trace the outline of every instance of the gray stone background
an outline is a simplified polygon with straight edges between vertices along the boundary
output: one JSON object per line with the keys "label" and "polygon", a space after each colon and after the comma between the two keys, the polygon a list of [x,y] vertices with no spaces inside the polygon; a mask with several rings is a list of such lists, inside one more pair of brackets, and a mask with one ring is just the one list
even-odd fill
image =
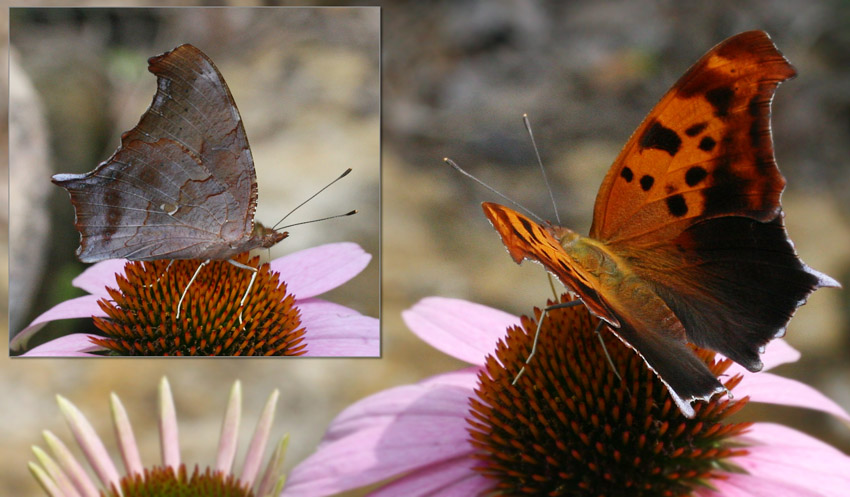
{"label": "gray stone background", "polygon": [[[176,396],[186,462],[210,463],[229,383],[241,377],[246,395],[246,420],[251,420],[272,387],[283,391],[276,430],[292,434],[288,463],[294,464],[311,452],[328,422],[346,405],[373,392],[463,366],[425,346],[404,327],[399,313],[424,297],[434,295],[470,299],[520,315],[550,296],[544,272],[537,264],[514,265],[480,211],[480,201],[498,199],[445,167],[440,160],[447,156],[548,219],[554,217],[520,116],[529,113],[565,226],[587,231],[596,191],[606,171],[631,133],[657,100],[699,56],[726,37],[750,29],[765,29],[800,74],[779,88],[773,106],[777,162],[789,183],[782,200],[789,232],[802,258],[810,265],[850,285],[850,135],[850,9],[846,2],[809,2],[804,0],[695,3],[641,0],[603,2],[465,1],[387,3],[382,10],[381,212],[383,358],[379,360],[0,360],[0,393],[3,399],[1,494],[41,495],[26,470],[29,445],[40,443],[39,430],[47,428],[69,438],[52,397],[57,392],[69,397],[91,416],[100,432],[110,435],[107,396],[113,389],[126,401],[143,440],[145,461],[157,461],[153,399],[159,376],[168,374]],[[247,73],[263,69],[265,60],[291,60],[294,67],[310,66],[316,52],[281,53],[282,37],[294,27],[270,22],[262,29],[245,25],[249,11],[216,14],[217,24],[185,23],[165,28],[141,15],[139,25],[117,30],[114,18],[101,23],[107,34],[85,30],[86,37],[102,39],[149,32],[147,42],[123,47],[138,61],[172,47],[159,45],[188,33],[207,39],[221,50],[211,54],[232,88],[254,150],[260,184],[259,219],[266,220],[287,209],[271,204],[279,197],[290,198],[309,186],[273,192],[261,167],[292,167],[278,144],[260,155],[264,134],[285,133],[284,115],[296,115],[309,104],[291,100],[269,112],[269,99]],[[788,341],[804,353],[800,362],[776,371],[815,386],[850,409],[850,317],[846,290],[824,289],[814,294],[789,325]],[[738,417],[786,423],[849,451],[850,429],[825,416],[804,410],[752,405]],[[152,97],[152,77],[134,61],[127,70],[142,73],[137,105],[114,131],[86,130],[68,107],[76,144],[95,142],[80,172],[112,152],[121,131],[133,125]],[[363,115],[346,110],[349,127],[333,133],[322,127],[296,137],[290,145],[304,152],[309,162],[347,168],[356,157],[328,158],[317,143],[329,143],[327,154],[362,128]],[[363,242],[352,218],[326,225],[332,234],[321,234],[320,225],[302,231],[310,244],[350,239],[377,255],[378,241]],[[372,201],[375,186],[339,184],[327,201],[333,206]],[[101,89],[103,62],[92,62],[68,84]],[[343,81],[336,59],[317,68],[329,81],[303,80],[308,89]],[[91,106],[114,121],[131,96]],[[358,109],[357,91],[340,96],[344,109]],[[310,211],[320,215],[332,207],[317,202]],[[282,96],[293,86],[279,82]],[[323,36],[342,36],[330,29]]]}

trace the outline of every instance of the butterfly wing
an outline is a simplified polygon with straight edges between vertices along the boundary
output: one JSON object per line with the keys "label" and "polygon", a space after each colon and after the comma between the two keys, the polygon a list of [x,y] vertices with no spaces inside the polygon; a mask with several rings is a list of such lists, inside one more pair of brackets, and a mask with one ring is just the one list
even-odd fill
{"label": "butterfly wing", "polygon": [[796,73],[764,32],[752,31],[727,39],[700,59],[660,101],[628,142],[607,175],[597,197],[590,236],[598,240],[652,286],[684,325],[690,342],[719,351],[753,371],[760,369],[759,349],[771,339],[782,334],[795,309],[819,286],[838,286],[836,281],[807,267],[798,258],[783,226],[780,198],[785,182],[775,163],[770,128],[770,103],[777,85]]}
{"label": "butterfly wing", "polygon": [[233,220],[244,224],[245,232],[250,233],[257,201],[257,182],[252,156],[239,111],[224,79],[212,61],[196,47],[186,44],[163,54],[149,59],[149,71],[156,75],[158,88],[151,107],[142,117],[138,125],[122,138],[122,143],[137,139],[145,141],[147,137],[165,137],[175,140],[200,159],[212,177],[225,185],[239,206],[240,219]]}
{"label": "butterfly wing", "polygon": [[724,388],[685,343],[689,342],[714,349],[754,371],[762,368],[758,356],[760,347],[783,332],[794,310],[818,287],[839,285],[834,280],[807,267],[797,256],[783,226],[780,196],[786,182],[776,166],[770,132],[770,103],[777,85],[796,74],[764,32],[754,31],[734,36],[714,48],[696,63],[664,97],[636,131],[607,174],[598,195],[589,239],[579,239],[567,228],[541,226],[513,210],[494,204],[484,204],[484,211],[517,263],[527,258],[541,263],[569,288],[626,343],[637,351],[667,386],[684,415],[693,416],[692,400],[707,399]]}
{"label": "butterfly wing", "polygon": [[750,31],[729,38],[704,55],[665,95],[633,134],[604,179],[597,196],[590,236],[610,244],[633,244],[648,240],[670,240],[689,225],[713,217],[728,215],[744,216],[764,222],[772,221],[779,213],[779,201],[785,182],[775,164],[769,121],[771,99],[778,83],[795,76],[795,71],[763,31]]}
{"label": "butterfly wing", "polygon": [[[787,325],[797,307],[803,304],[810,293],[818,288],[840,286],[835,280],[806,266],[797,256],[784,228],[781,214],[766,224],[749,218],[735,216],[716,218],[692,225],[669,243],[643,249],[625,251],[620,254],[640,277],[651,284],[656,294],[661,297],[684,325],[690,342],[719,352],[752,371],[758,371],[763,367],[758,354],[771,339],[783,336]],[[611,250],[619,253],[623,247],[613,246]]]}
{"label": "butterfly wing", "polygon": [[552,228],[545,228],[522,214],[502,205],[489,202],[484,202],[482,207],[486,216],[502,239],[503,243],[516,263],[528,259],[540,263],[571,290],[577,293],[584,303],[593,314],[614,326],[619,326],[618,321],[599,295],[595,280],[589,277],[576,266],[562,247]]}
{"label": "butterfly wing", "polygon": [[[619,327],[609,329],[625,344],[636,351],[651,369],[667,387],[671,396],[684,415],[691,418],[696,414],[690,402],[697,400],[709,400],[712,396],[725,390],[723,386],[686,343],[684,327],[678,322],[674,320],[639,321],[631,313],[617,314],[620,323]],[[661,312],[670,311],[666,308],[660,308]],[[662,326],[662,322],[668,326]]]}
{"label": "butterfly wing", "polygon": [[136,260],[194,258],[229,258],[234,252],[229,248],[252,233],[257,187],[253,161],[241,119],[229,90],[221,75],[208,57],[192,45],[183,45],[169,52],[149,59],[149,70],[157,76],[158,87],[152,103],[136,127],[122,135],[121,145],[111,157],[89,173],[81,175],[63,174],[54,176],[54,182],[68,190],[76,211],[76,225],[82,236],[78,256],[84,263],[120,257]]}
{"label": "butterfly wing", "polygon": [[59,174],[53,176],[53,182],[67,190],[75,208],[75,224],[81,236],[78,258],[83,262],[95,262],[106,259],[123,258],[133,260],[213,258],[209,248],[221,246],[224,235],[239,238],[240,225],[227,221],[228,215],[238,211],[239,207],[225,186],[210,176],[197,157],[173,140],[161,139],[153,144],[135,140],[119,150],[110,160],[91,172],[83,175]]}
{"label": "butterfly wing", "polygon": [[[574,260],[571,253],[565,250],[559,242],[559,234],[565,229],[555,227],[545,228],[516,211],[498,204],[483,203],[485,214],[501,237],[510,254],[517,263],[527,259],[540,263],[571,290],[577,293],[589,310],[609,324],[609,329],[627,345],[638,353],[667,386],[673,399],[685,415],[692,417],[696,413],[689,402],[700,399],[705,400],[725,389],[700,359],[688,348],[685,329],[673,312],[653,291],[642,284],[632,285],[627,282],[618,282],[629,288],[625,293],[631,298],[628,302],[616,298],[598,278],[586,271],[585,264]],[[640,305],[628,305],[636,301]]]}

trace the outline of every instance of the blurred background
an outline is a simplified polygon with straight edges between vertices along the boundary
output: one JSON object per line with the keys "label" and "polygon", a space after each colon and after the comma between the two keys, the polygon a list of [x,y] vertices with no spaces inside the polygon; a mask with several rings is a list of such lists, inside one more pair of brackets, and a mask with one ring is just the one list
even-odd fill
{"label": "blurred background", "polygon": [[[746,29],[765,29],[798,71],[799,77],[780,86],[774,99],[773,130],[777,161],[789,183],[783,196],[787,229],[805,263],[850,285],[850,9],[846,2],[809,2],[805,0],[693,3],[662,1],[445,1],[439,2],[389,2],[381,9],[382,308],[383,358],[379,360],[97,360],[2,360],[2,387],[4,418],[0,492],[12,495],[40,495],[25,468],[29,445],[39,442],[39,430],[47,427],[68,438],[52,398],[56,392],[69,397],[94,418],[102,433],[112,432],[106,418],[108,391],[115,390],[139,415],[130,414],[142,430],[155,430],[150,414],[158,376],[168,373],[177,398],[186,461],[211,462],[213,447],[208,432],[216,435],[227,390],[237,376],[246,384],[246,420],[253,420],[270,388],[282,389],[282,403],[276,429],[292,435],[288,460],[290,467],[312,451],[328,423],[346,405],[373,392],[464,366],[430,349],[407,330],[399,314],[423,297],[435,295],[467,299],[520,315],[550,296],[545,273],[538,264],[515,265],[480,210],[480,201],[499,200],[441,163],[446,156],[546,218],[555,218],[520,117],[528,112],[564,225],[587,233],[596,192],[611,162],[648,111],[687,68],[716,43]],[[814,386],[850,409],[850,301],[847,290],[825,289],[816,292],[790,323],[787,339],[804,354],[799,362],[775,370]],[[285,167],[282,176],[291,181],[291,164],[284,155],[259,156],[261,135],[283,129],[279,121],[264,128],[260,123],[291,111],[285,106],[264,114],[275,99],[260,95],[259,116],[248,117],[250,93],[263,91],[249,83],[243,95],[235,88],[243,70],[230,68],[221,57],[249,58],[247,49],[206,49],[228,81],[241,112],[257,163],[261,206],[274,200],[261,168],[264,162]],[[783,422],[850,452],[850,429],[826,416],[804,410],[751,404],[739,418]],[[192,21],[179,26],[182,33],[203,33],[225,46],[265,46],[284,51],[276,40],[295,27],[271,23],[269,29],[202,27],[200,10],[189,10]],[[110,138],[100,138],[100,151],[78,170],[86,171],[113,151],[121,131],[133,126],[153,95],[153,78],[138,61],[172,47],[141,44],[123,49],[140,53],[131,69],[143,73],[139,106]],[[318,132],[330,154],[349,137]],[[329,201],[356,191],[358,203],[373,197],[339,184]],[[157,461],[153,431],[149,431],[145,461]],[[76,146],[104,135],[79,131]],[[259,211],[256,218],[265,221],[281,211]],[[316,140],[316,135],[302,134],[294,146]],[[355,157],[330,162],[340,168],[350,166]],[[101,94],[100,82],[77,83]],[[72,232],[66,250],[72,254],[77,242]],[[318,203],[309,210],[320,216],[327,208]],[[64,48],[64,35],[57,35],[52,44]],[[144,28],[111,28],[117,34]],[[51,194],[68,208],[66,195]],[[351,218],[331,225],[341,231]],[[239,18],[251,9],[235,9]],[[54,170],[73,171],[64,164]]]}

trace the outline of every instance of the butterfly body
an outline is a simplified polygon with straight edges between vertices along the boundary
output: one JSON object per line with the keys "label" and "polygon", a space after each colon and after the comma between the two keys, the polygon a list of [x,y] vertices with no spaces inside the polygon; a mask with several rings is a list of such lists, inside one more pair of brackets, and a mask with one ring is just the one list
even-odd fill
{"label": "butterfly body", "polygon": [[539,224],[520,213],[495,203],[483,203],[483,209],[516,263],[528,258],[544,265],[625,343],[639,353],[665,384],[682,412],[693,417],[692,400],[706,400],[724,388],[687,346],[687,342],[717,351],[753,371],[762,369],[759,353],[770,340],[782,335],[793,313],[817,287],[839,286],[835,280],[806,266],[797,256],[785,230],[779,198],[786,183],[775,164],[770,128],[770,103],[777,85],[796,73],[763,31],[752,31],[733,36],[708,52],[672,87],[640,125],[609,170],[598,192],[590,234],[585,238],[566,228]]}

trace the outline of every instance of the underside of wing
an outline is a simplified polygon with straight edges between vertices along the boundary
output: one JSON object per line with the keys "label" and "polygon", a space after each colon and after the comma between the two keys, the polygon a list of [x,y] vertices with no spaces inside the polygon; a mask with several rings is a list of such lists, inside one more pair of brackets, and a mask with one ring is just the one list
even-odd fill
{"label": "underside of wing", "polygon": [[200,163],[217,182],[226,186],[239,206],[238,215],[246,233],[250,233],[257,200],[257,186],[253,160],[239,112],[228,87],[215,65],[204,53],[195,47],[187,44],[148,60],[150,72],[157,76],[157,90],[150,107],[142,116],[137,126],[122,136],[122,149],[135,140],[153,142],[161,138],[173,140],[200,159]]}
{"label": "underside of wing", "polygon": [[785,182],[775,163],[770,128],[770,104],[777,84],[796,75],[795,71],[763,31],[751,31],[734,36],[715,47],[699,60],[666,94],[637,129],[610,169],[598,193],[590,236],[607,243],[627,243],[637,237],[671,238],[701,219],[729,215],[749,217],[761,221],[771,221],[780,211],[779,201]]}
{"label": "underside of wing", "polygon": [[619,328],[609,328],[623,342],[641,356],[648,366],[667,387],[674,401],[685,416],[692,418],[695,413],[691,403],[696,400],[709,400],[712,396],[725,390],[723,386],[711,372],[706,365],[683,340],[669,334],[669,330],[638,328],[625,316],[618,316],[621,324]]}
{"label": "underside of wing", "polygon": [[802,305],[808,296],[819,287],[839,286],[835,280],[808,267],[798,258],[785,230],[780,212],[772,221],[762,222],[744,217],[724,217],[705,220],[689,227],[671,242],[622,255],[634,272],[652,285],[655,293],[663,299],[685,327],[688,340],[696,345],[713,349],[753,371],[761,370],[760,349],[770,340],[784,334],[785,328],[798,306]]}
{"label": "underside of wing", "polygon": [[204,259],[210,256],[204,252],[206,247],[231,243],[241,238],[242,224],[238,214],[240,207],[225,185],[210,177],[196,156],[172,140],[162,139],[152,144],[140,141],[129,142],[108,161],[89,173],[81,175],[63,174],[54,176],[53,181],[68,190],[75,209],[75,224],[81,235],[81,243],[76,255],[85,263],[114,258],[125,258],[133,260],[170,259]]}

